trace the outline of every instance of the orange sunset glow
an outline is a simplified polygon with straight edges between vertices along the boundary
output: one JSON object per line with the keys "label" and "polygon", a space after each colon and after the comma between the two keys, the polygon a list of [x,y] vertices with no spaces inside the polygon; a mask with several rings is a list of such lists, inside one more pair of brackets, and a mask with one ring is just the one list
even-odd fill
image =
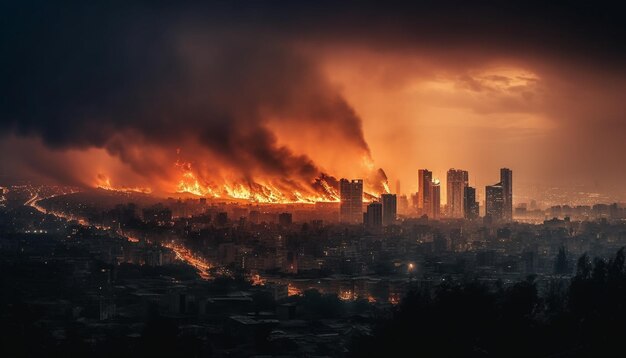
{"label": "orange sunset glow", "polygon": [[4,357],[601,357],[624,357],[626,306],[626,22],[621,4],[596,0],[278,1],[274,0],[140,1],[62,1],[21,0],[0,2],[0,355]]}
{"label": "orange sunset glow", "polygon": [[[407,22],[404,32],[387,16],[379,17],[380,32],[343,23],[331,17],[321,16],[329,25],[323,32],[307,20],[294,28],[294,34],[269,27],[259,31],[251,24],[230,27],[224,24],[208,25],[185,10],[163,26],[158,39],[149,39],[142,31],[128,41],[141,43],[162,55],[154,61],[127,43],[110,44],[132,54],[132,62],[120,62],[119,69],[130,74],[111,72],[111,86],[120,85],[120,92],[103,87],[87,100],[80,99],[80,90],[67,92],[73,100],[57,101],[47,114],[21,113],[15,108],[7,118],[26,118],[19,124],[8,122],[0,146],[17,154],[6,159],[1,170],[19,173],[50,182],[169,196],[180,192],[208,198],[228,198],[258,202],[301,202],[336,201],[339,178],[364,178],[365,192],[375,196],[401,188],[397,194],[411,195],[417,191],[416,169],[428,166],[441,179],[449,168],[462,167],[472,171],[470,184],[481,188],[497,179],[491,173],[504,166],[516,168],[520,198],[538,194],[539,187],[583,187],[601,194],[623,196],[618,179],[626,170],[618,154],[623,151],[623,90],[626,81],[612,52],[603,53],[590,46],[588,57],[578,56],[590,39],[580,38],[580,44],[568,43],[559,51],[549,44],[559,40],[560,30],[551,27],[543,34],[544,42],[524,41],[524,32],[539,30],[516,25],[498,36],[498,21],[483,29],[468,27],[466,35],[445,24],[463,16],[455,10],[445,17],[438,11],[422,23]],[[90,83],[110,83],[106,76],[86,80],[92,73],[79,67],[67,79],[68,88],[90,90]],[[80,63],[99,63],[97,58],[83,58]],[[247,62],[244,53],[255,58]],[[66,82],[59,82],[58,94]]]}

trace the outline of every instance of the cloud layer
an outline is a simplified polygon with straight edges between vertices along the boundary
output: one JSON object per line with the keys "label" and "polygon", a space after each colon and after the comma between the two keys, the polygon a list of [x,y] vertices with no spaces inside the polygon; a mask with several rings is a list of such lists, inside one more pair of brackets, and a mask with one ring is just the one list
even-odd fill
{"label": "cloud layer", "polygon": [[[529,2],[510,3],[444,1],[435,3],[305,2],[234,2],[176,5],[167,2],[123,4],[83,4],[61,7],[45,2],[22,2],[2,5],[2,32],[0,134],[5,148],[29,147],[35,152],[15,155],[3,170],[41,165],[41,158],[99,151],[97,168],[61,169],[55,180],[86,183],[101,171],[139,185],[142,181],[172,184],[179,175],[173,164],[180,159],[190,163],[205,182],[217,184],[226,179],[247,183],[262,181],[288,190],[303,190],[325,171],[340,176],[367,175],[375,158],[391,177],[409,181],[415,168],[463,166],[482,174],[502,164],[520,168],[528,180],[545,170],[555,183],[573,177],[592,182],[601,175],[609,186],[626,172],[618,154],[626,150],[623,103],[625,82],[626,32],[618,11],[604,4],[583,2]],[[445,155],[432,147],[449,142],[452,150]],[[570,157],[578,158],[575,165],[555,168]],[[507,148],[515,149],[508,159],[505,155]]]}

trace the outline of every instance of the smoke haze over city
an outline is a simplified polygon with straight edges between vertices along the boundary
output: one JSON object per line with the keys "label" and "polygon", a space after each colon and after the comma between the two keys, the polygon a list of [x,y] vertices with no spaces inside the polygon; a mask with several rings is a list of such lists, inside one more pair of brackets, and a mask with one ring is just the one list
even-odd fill
{"label": "smoke haze over city", "polygon": [[620,4],[597,1],[368,1],[279,1],[23,1],[0,3],[0,357],[458,357],[623,357],[626,315],[626,70],[626,22]]}
{"label": "smoke haze over city", "polygon": [[[125,4],[79,4],[65,10],[44,1],[36,6],[27,2],[3,5],[1,74],[0,143],[3,153],[2,174],[86,187],[132,188],[166,194],[198,188],[201,195],[255,197],[238,191],[261,191],[264,199],[282,195],[281,200],[333,198],[333,194],[319,189],[319,178],[372,177],[382,167],[392,183],[399,179],[406,194],[417,191],[416,168],[428,167],[441,179],[449,167],[470,169],[470,183],[478,187],[497,181],[497,169],[506,165],[516,170],[518,183],[568,189],[581,184],[591,191],[622,199],[624,192],[618,185],[626,170],[621,154],[625,152],[624,89],[626,85],[624,31],[618,11],[581,2],[570,4],[512,3],[507,5],[484,2],[461,8],[458,2],[446,1],[436,4],[392,3],[382,8],[369,3],[347,2],[245,4],[241,2],[175,5],[164,2]],[[380,194],[379,183],[368,183],[373,194]]]}

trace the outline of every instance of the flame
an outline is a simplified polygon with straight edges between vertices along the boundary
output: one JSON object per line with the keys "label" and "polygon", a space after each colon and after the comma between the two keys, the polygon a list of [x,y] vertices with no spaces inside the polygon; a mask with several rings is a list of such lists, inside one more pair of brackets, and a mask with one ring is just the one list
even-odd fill
{"label": "flame", "polygon": [[322,189],[322,193],[304,193],[299,190],[293,190],[293,192],[285,192],[274,185],[270,182],[265,183],[253,182],[242,183],[242,182],[227,182],[219,186],[213,186],[207,182],[200,179],[198,174],[194,169],[191,163],[178,160],[174,165],[181,171],[180,178],[177,184],[176,192],[181,193],[190,193],[198,196],[219,198],[224,197],[236,199],[246,200],[259,203],[313,203],[321,201],[339,201],[339,195],[336,189],[331,186],[323,177],[316,181]]}
{"label": "flame", "polygon": [[390,194],[391,193],[388,182],[386,180],[382,182],[382,185],[386,194]]}
{"label": "flame", "polygon": [[333,200],[331,201],[340,201],[340,196],[337,190],[329,185],[327,181],[323,178],[322,177],[319,181],[322,186],[327,193],[331,196]]}
{"label": "flame", "polygon": [[98,182],[97,187],[108,190],[112,189],[110,179],[102,174],[98,174],[97,178]]}
{"label": "flame", "polygon": [[96,180],[96,187],[102,189],[112,191],[129,192],[133,192],[147,194],[153,193],[152,192],[151,188],[145,187],[115,187],[113,186],[109,177],[103,174],[98,174]]}
{"label": "flame", "polygon": [[254,202],[271,203],[285,202],[288,201],[283,195],[282,193],[273,187],[256,184],[254,190],[251,185],[247,187],[242,184],[232,184],[234,185],[225,184],[224,187],[225,192],[232,198],[249,200]]}
{"label": "flame", "polygon": [[219,197],[219,194],[207,185],[202,185],[198,179],[195,173],[192,171],[190,163],[180,163],[178,160],[175,165],[180,168],[182,172],[181,178],[177,185],[177,189],[176,192],[181,193],[190,193],[199,196]]}
{"label": "flame", "polygon": [[[340,197],[338,186],[338,181],[335,177],[322,173],[310,183],[293,181],[288,178],[281,178],[277,180],[266,179],[256,180],[247,179],[243,180],[235,180],[231,178],[225,178],[219,175],[208,180],[206,176],[189,162],[177,159],[174,165],[176,169],[175,178],[172,184],[173,190],[160,189],[160,193],[186,193],[207,198],[226,198],[249,201],[259,203],[279,203],[284,204],[295,203],[340,202]],[[378,169],[375,179],[370,177],[369,181],[372,185],[364,193],[364,202],[375,200],[383,193],[390,193],[386,177],[382,169]],[[123,187],[114,185],[109,177],[103,174],[98,174],[95,182],[95,186],[102,189],[126,192],[153,193],[150,188],[136,187]],[[371,159],[366,158],[368,164],[371,164]]]}

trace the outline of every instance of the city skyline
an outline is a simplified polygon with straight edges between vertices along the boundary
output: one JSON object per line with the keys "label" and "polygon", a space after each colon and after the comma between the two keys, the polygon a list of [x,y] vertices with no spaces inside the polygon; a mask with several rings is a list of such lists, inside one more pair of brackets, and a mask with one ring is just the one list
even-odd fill
{"label": "city skyline", "polygon": [[[417,175],[418,191],[410,194],[414,201],[412,208],[406,207],[401,209],[403,218],[424,216],[436,220],[441,218],[474,220],[480,218],[480,208],[483,207],[485,219],[489,221],[504,222],[514,222],[514,209],[522,208],[526,209],[530,203],[524,202],[518,202],[516,206],[513,200],[513,171],[508,168],[500,168],[500,179],[498,183],[486,186],[483,204],[477,199],[476,188],[469,186],[469,172],[465,170],[452,168],[448,170],[446,183],[448,199],[444,205],[441,200],[441,180],[432,177],[432,172],[427,169],[419,169]],[[359,209],[363,217],[361,222],[367,227],[378,227],[392,225],[399,219],[398,212],[398,199],[408,199],[407,195],[399,193],[383,193],[378,197],[374,196],[367,199],[368,193],[363,192],[363,180],[341,178],[340,185],[339,222],[348,223],[359,223]]]}
{"label": "city skyline", "polygon": [[71,1],[0,1],[0,351],[0,357],[443,357],[623,357],[626,310],[626,27],[623,10],[618,2],[572,0],[304,1],[246,0],[187,2],[157,1]]}

